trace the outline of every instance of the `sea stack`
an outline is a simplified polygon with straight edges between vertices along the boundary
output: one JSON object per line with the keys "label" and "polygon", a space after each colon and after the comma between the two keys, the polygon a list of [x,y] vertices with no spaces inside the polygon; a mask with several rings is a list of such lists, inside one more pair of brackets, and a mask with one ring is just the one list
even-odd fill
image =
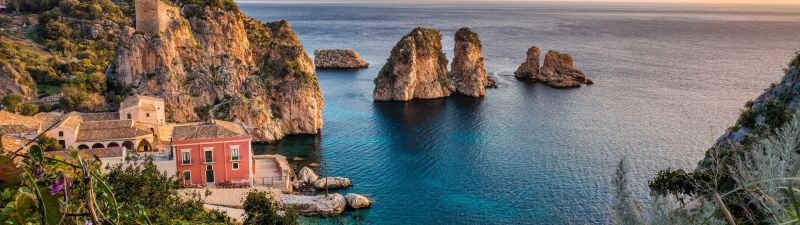
{"label": "sea stack", "polygon": [[484,58],[481,56],[482,46],[478,35],[469,28],[465,27],[457,31],[455,35],[455,44],[454,51],[455,57],[452,62],[450,75],[449,77],[453,84],[456,93],[467,96],[478,97],[485,96],[485,87],[496,87],[495,83],[491,78],[487,77],[484,62]]}
{"label": "sea stack", "polygon": [[515,73],[515,77],[519,79],[529,79],[536,82],[541,82],[549,86],[556,88],[570,88],[579,87],[583,84],[592,84],[593,82],[589,79],[587,79],[582,71],[575,68],[573,57],[570,55],[551,50],[545,55],[544,63],[540,68],[538,67],[539,61],[540,51],[537,47],[533,47],[528,50],[527,54],[526,61],[522,63]]}
{"label": "sea stack", "polygon": [[453,92],[454,88],[448,77],[447,66],[448,61],[442,49],[440,32],[436,30],[418,27],[403,37],[392,50],[390,56],[374,81],[376,86],[373,95],[375,101],[406,101],[414,99],[429,99],[447,97]]}
{"label": "sea stack", "polygon": [[354,69],[367,68],[369,65],[369,63],[361,59],[360,55],[357,51],[350,49],[323,49],[314,51],[315,57],[314,61],[316,68],[327,69]]}
{"label": "sea stack", "polygon": [[516,78],[521,79],[532,79],[539,74],[540,64],[539,59],[540,61],[540,49],[535,46],[528,49],[527,54],[526,61],[522,63],[514,74]]}

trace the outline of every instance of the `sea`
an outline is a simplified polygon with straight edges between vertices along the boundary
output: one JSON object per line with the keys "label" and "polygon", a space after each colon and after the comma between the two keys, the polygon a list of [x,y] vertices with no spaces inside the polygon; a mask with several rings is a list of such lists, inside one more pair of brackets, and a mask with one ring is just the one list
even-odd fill
{"label": "sea", "polygon": [[[310,163],[320,163],[318,174],[351,178],[354,186],[338,192],[363,194],[375,201],[371,209],[349,210],[340,217],[302,217],[305,224],[609,224],[612,199],[611,179],[620,160],[628,161],[630,188],[645,206],[651,202],[647,182],[663,169],[693,170],[716,139],[734,123],[745,104],[782,77],[784,68],[800,47],[800,7],[706,5],[578,3],[404,3],[400,1],[389,3],[239,3],[242,12],[263,21],[288,20],[310,57],[316,49],[343,48],[355,49],[372,65],[366,70],[316,70],[324,98],[323,127],[319,135],[290,136],[274,145],[256,145],[257,154],[285,154],[297,168]],[[480,35],[487,72],[498,81],[498,88],[488,90],[484,98],[456,97],[405,102],[375,102],[372,98],[374,80],[396,42],[417,26],[441,30],[445,52],[452,61],[455,30],[468,26]],[[530,46],[572,54],[576,64],[595,84],[574,89],[556,89],[540,84],[515,80],[513,73],[524,60]]]}

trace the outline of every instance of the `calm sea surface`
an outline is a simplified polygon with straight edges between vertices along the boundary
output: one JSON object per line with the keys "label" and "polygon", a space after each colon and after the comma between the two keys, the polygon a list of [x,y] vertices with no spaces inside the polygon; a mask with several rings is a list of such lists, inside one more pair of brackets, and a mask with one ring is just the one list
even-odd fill
{"label": "calm sea surface", "polygon": [[[316,48],[354,48],[372,65],[369,69],[353,71],[317,71],[325,101],[323,113],[324,123],[321,136],[292,136],[274,146],[258,146],[260,153],[273,152],[302,157],[305,163],[325,161],[330,175],[350,177],[355,186],[342,192],[363,193],[375,200],[374,208],[350,212],[335,220],[373,224],[600,224],[608,222],[610,198],[610,178],[618,161],[626,157],[632,166],[631,177],[637,197],[647,198],[646,182],[659,170],[669,168],[693,169],[707,148],[737,117],[741,107],[782,75],[782,68],[800,47],[800,10],[791,8],[765,9],[718,7],[579,5],[360,5],[262,4],[239,4],[247,14],[264,21],[288,20],[311,56]],[[405,34],[418,25],[442,30],[446,53],[452,58],[453,34],[459,27],[470,26],[481,36],[487,70],[498,80],[499,89],[490,89],[483,99],[455,98],[397,103],[377,103],[372,101],[373,81],[395,43]],[[594,85],[577,89],[562,90],[516,81],[511,74],[524,59],[526,50],[531,45],[572,53],[579,68],[595,81]],[[307,217],[307,223],[326,223],[332,221]]]}

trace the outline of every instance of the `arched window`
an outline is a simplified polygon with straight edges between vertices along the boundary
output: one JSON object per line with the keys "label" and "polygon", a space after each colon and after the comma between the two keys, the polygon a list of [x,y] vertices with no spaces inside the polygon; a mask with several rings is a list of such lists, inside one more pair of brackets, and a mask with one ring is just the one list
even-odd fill
{"label": "arched window", "polygon": [[106,146],[110,148],[113,147],[117,147],[121,146],[119,144],[115,142],[112,142],[110,143]]}
{"label": "arched window", "polygon": [[122,143],[122,146],[126,148],[128,150],[133,150],[134,146],[134,143],[130,141],[126,141]]}
{"label": "arched window", "polygon": [[105,148],[103,144],[100,143],[96,143],[92,145],[92,149],[101,148]]}
{"label": "arched window", "polygon": [[85,145],[86,144],[82,144],[78,146],[79,151],[80,150],[84,150],[89,149],[89,146]]}

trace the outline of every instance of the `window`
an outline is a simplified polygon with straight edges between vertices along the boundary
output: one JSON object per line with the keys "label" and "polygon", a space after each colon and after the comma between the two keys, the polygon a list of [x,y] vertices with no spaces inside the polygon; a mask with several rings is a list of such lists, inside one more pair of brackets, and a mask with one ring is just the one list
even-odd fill
{"label": "window", "polygon": [[234,161],[239,160],[240,158],[239,152],[239,148],[237,147],[232,147],[231,150],[231,160]]}
{"label": "window", "polygon": [[59,131],[58,134],[59,137],[63,137],[64,135],[63,131]]}
{"label": "window", "polygon": [[239,168],[239,164],[240,163],[236,162],[232,164],[232,169],[234,170],[238,170]]}
{"label": "window", "polygon": [[132,117],[131,113],[127,113],[127,119],[132,119]]}
{"label": "window", "polygon": [[205,162],[208,163],[212,163],[214,162],[213,157],[213,149],[206,149],[204,153]]}
{"label": "window", "polygon": [[62,148],[66,148],[65,140],[59,140],[58,142],[61,147]]}
{"label": "window", "polygon": [[146,117],[150,117],[150,113],[146,113]]}
{"label": "window", "polygon": [[185,165],[191,164],[191,160],[190,151],[188,150],[183,150],[182,153],[182,164]]}
{"label": "window", "polygon": [[191,180],[191,172],[189,171],[183,171],[183,180],[186,181],[190,182]]}

